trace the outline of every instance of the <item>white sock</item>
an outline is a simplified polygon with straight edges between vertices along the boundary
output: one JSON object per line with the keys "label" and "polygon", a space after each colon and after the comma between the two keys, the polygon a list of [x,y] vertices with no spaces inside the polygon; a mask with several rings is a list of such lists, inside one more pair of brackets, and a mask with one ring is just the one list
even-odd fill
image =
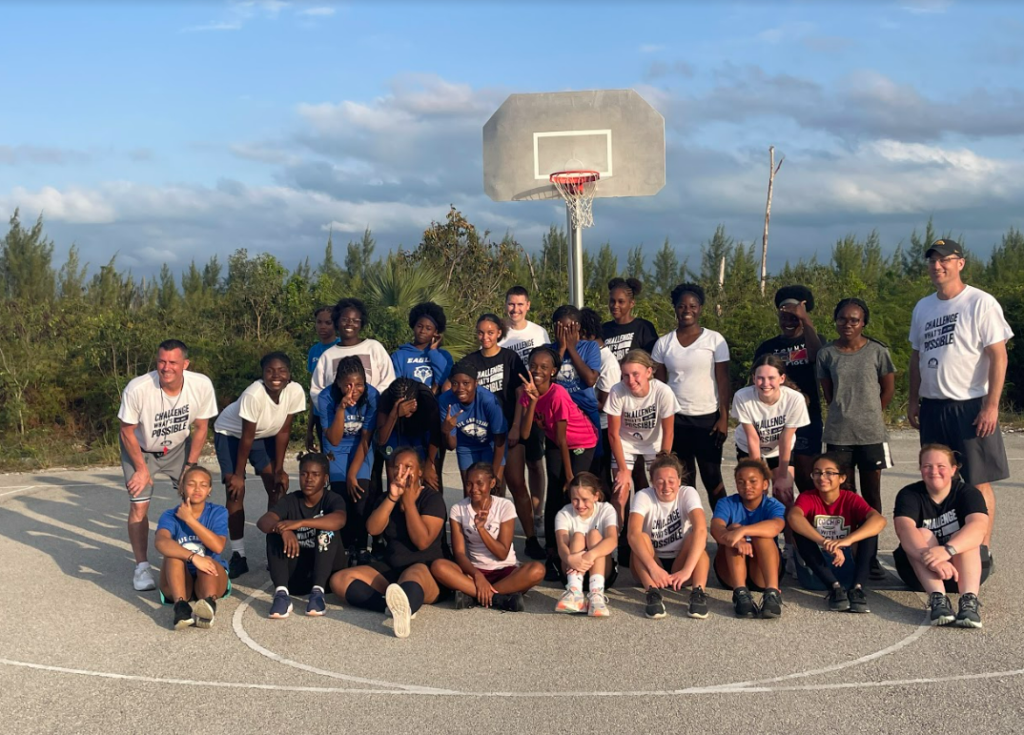
{"label": "white sock", "polygon": [[589,588],[591,593],[597,592],[604,593],[605,579],[604,575],[597,575],[591,574]]}
{"label": "white sock", "polygon": [[314,585],[312,589],[315,591],[319,591],[322,595],[324,592],[324,588]]}
{"label": "white sock", "polygon": [[246,555],[244,544],[244,538],[242,539],[231,539],[230,542],[232,552],[238,553],[240,556],[245,557]]}
{"label": "white sock", "polygon": [[147,561],[137,562],[136,569],[145,569],[150,567],[150,563]]}
{"label": "white sock", "polygon": [[275,595],[279,592],[284,592],[287,596],[289,593],[289,591],[287,587],[281,586],[279,586],[275,588]]}
{"label": "white sock", "polygon": [[567,585],[567,589],[574,591],[578,593],[582,591],[583,575],[578,573],[572,573],[567,575],[568,579]]}

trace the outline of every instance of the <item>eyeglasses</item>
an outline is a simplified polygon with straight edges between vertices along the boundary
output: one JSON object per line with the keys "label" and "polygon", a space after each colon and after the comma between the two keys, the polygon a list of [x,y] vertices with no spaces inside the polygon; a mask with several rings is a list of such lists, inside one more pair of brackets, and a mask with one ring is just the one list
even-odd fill
{"label": "eyeglasses", "polygon": [[955,260],[960,260],[964,258],[962,256],[954,255],[939,258],[934,257],[928,258],[929,265],[945,264],[949,263]]}
{"label": "eyeglasses", "polygon": [[843,473],[836,471],[829,470],[823,471],[817,470],[813,470],[809,475],[814,479],[819,479],[823,477],[830,479],[840,476]]}

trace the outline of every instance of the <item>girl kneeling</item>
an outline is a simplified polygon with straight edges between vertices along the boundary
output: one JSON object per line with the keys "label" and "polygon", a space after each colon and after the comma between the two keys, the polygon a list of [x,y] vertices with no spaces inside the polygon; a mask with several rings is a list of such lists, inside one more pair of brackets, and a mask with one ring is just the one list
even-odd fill
{"label": "girl kneeling", "polygon": [[[604,501],[604,493],[600,479],[590,472],[579,472],[569,484],[569,503],[557,513],[554,522],[557,550],[563,570],[567,578],[566,590],[556,605],[555,612],[574,613],[586,612],[593,617],[607,617],[609,613],[604,592],[606,584],[610,584],[614,566],[611,555],[618,546],[618,518],[614,507]],[[583,595],[583,578],[589,571],[589,597]]]}
{"label": "girl kneeling", "polygon": [[524,610],[523,594],[543,580],[544,565],[533,561],[519,567],[513,545],[516,516],[515,504],[504,498],[490,495],[497,483],[492,463],[478,461],[466,471],[466,488],[468,496],[451,507],[450,516],[452,549],[454,560],[438,559],[431,564],[431,573],[440,584],[455,591],[455,609],[464,609],[473,606],[474,601],[484,607],[492,607],[502,610],[520,612]]}

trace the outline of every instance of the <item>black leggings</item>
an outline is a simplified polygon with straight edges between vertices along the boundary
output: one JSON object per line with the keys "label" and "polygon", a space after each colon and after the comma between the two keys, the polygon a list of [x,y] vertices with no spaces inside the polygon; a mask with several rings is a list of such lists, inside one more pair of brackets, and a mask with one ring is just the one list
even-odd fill
{"label": "black leggings", "polygon": [[[566,474],[564,470],[561,450],[556,442],[548,441],[545,451],[545,459],[547,478],[547,493],[545,501],[544,523],[545,527],[545,544],[550,556],[553,552],[557,556],[557,543],[555,539],[555,517],[568,501],[564,488],[566,481]],[[590,471],[593,460],[594,448],[589,448],[576,453],[577,450],[570,450],[571,469],[574,476],[582,471]]]}
{"label": "black leggings", "polygon": [[[285,555],[282,537],[276,533],[267,534],[267,556],[271,580],[275,587],[287,587],[291,594],[308,594],[314,585],[326,590],[328,581],[332,573],[347,568],[347,557],[344,545],[340,541],[339,532],[324,532],[316,531],[314,538],[317,544],[315,548],[301,548],[298,557],[290,558]],[[331,534],[323,549],[320,545],[320,536],[327,533]]]}
{"label": "black leggings", "polygon": [[[794,537],[798,553],[816,577],[829,588],[837,583],[832,564],[827,561],[817,543],[806,537],[794,532]],[[877,555],[878,537],[875,536],[859,541],[853,554],[854,572],[854,585],[866,586],[871,560]],[[844,555],[849,553],[850,549],[844,549]]]}
{"label": "black leggings", "polygon": [[718,500],[726,495],[721,469],[722,461],[722,447],[712,432],[720,416],[716,412],[703,416],[686,416],[676,414],[672,450],[684,465],[687,475],[686,481],[696,486],[696,474],[698,470],[708,496],[711,509],[714,510]]}
{"label": "black leggings", "polygon": [[346,549],[354,548],[358,550],[366,550],[367,538],[366,523],[370,514],[376,506],[379,495],[374,492],[372,480],[361,479],[357,482],[364,492],[358,501],[353,501],[349,495],[346,482],[342,481],[331,482],[331,490],[345,499],[347,514],[346,524],[341,531],[342,543]]}

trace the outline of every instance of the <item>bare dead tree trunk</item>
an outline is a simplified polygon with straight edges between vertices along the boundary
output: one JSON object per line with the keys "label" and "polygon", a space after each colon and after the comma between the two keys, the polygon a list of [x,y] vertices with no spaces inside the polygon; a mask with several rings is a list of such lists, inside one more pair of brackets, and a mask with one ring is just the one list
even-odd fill
{"label": "bare dead tree trunk", "polygon": [[774,178],[780,169],[785,157],[781,157],[777,166],[774,159],[775,150],[774,146],[769,146],[769,152],[770,156],[769,177],[762,246],[760,280],[760,287],[761,295],[764,296],[766,284],[766,269],[768,245],[769,227],[773,189]]}
{"label": "bare dead tree trunk", "polygon": [[[724,297],[724,284],[725,276],[726,258],[723,256],[720,262],[718,281],[718,288],[719,298]],[[722,311],[722,307],[720,302],[716,304],[716,314],[721,317]]]}
{"label": "bare dead tree trunk", "polygon": [[533,293],[539,293],[539,287],[533,262],[529,253],[523,250],[530,271],[533,287]]}

